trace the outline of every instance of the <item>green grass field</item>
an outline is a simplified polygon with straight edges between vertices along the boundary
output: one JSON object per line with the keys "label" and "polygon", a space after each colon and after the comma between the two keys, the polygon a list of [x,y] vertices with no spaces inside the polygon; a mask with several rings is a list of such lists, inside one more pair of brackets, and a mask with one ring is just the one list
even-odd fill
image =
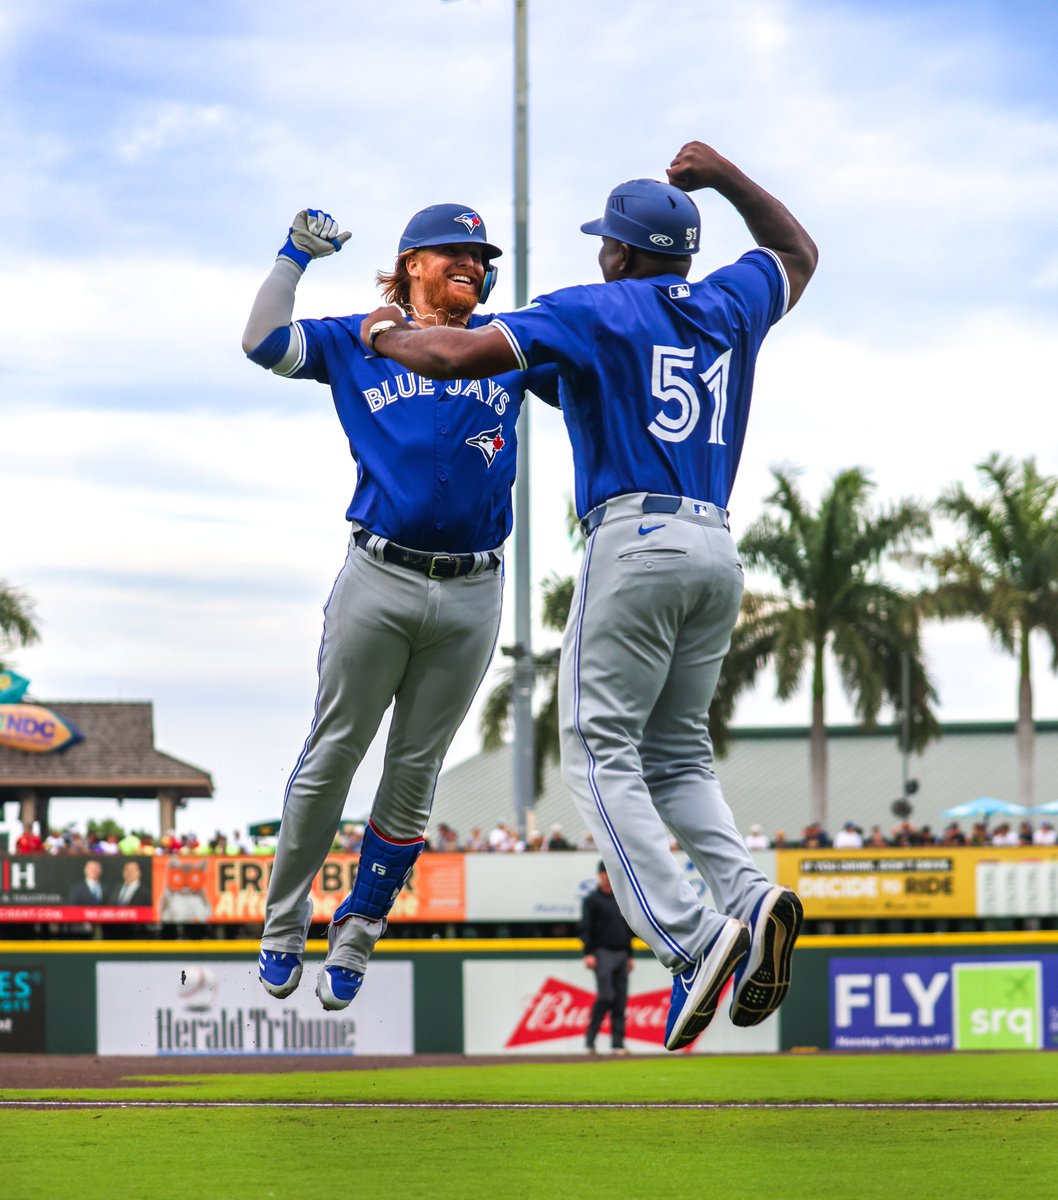
{"label": "green grass field", "polygon": [[[148,1100],[278,1104],[277,1108],[0,1110],[4,1196],[204,1200],[309,1195],[412,1197],[666,1198],[740,1196],[800,1199],[903,1197],[1040,1200],[1058,1196],[1058,1109],[680,1108],[671,1105],[702,1103],[957,1103],[1058,1101],[1058,1056],[1044,1053],[998,1055],[792,1056],[607,1060],[570,1064],[513,1062],[508,1065],[262,1075],[151,1077],[151,1083],[106,1090],[0,1090],[0,1100]],[[296,1108],[296,1102],[643,1104],[641,1108]]]}

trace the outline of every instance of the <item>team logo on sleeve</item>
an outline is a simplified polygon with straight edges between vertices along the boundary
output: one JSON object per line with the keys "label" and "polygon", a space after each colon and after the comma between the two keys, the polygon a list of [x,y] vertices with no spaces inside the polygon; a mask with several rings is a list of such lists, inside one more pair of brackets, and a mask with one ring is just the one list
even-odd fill
{"label": "team logo on sleeve", "polygon": [[462,223],[471,235],[478,229],[482,227],[482,222],[479,216],[473,211],[468,211],[454,218],[457,223]]}
{"label": "team logo on sleeve", "polygon": [[488,467],[492,465],[497,453],[502,450],[506,443],[502,435],[502,424],[491,430],[481,432],[473,437],[466,439],[466,444],[478,448],[484,456]]}

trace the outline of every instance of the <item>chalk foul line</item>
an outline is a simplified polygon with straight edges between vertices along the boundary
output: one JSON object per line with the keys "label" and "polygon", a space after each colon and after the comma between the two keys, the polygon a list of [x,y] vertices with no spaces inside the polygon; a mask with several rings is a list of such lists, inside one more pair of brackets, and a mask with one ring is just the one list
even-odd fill
{"label": "chalk foul line", "polygon": [[185,1100],[102,1100],[80,1099],[56,1100],[26,1099],[0,1099],[0,1109],[106,1110],[111,1109],[229,1109],[383,1110],[388,1109],[494,1111],[518,1110],[661,1111],[800,1110],[985,1111],[1058,1111],[1058,1101],[930,1101],[908,1102],[894,1101],[686,1102],[527,1102],[443,1101],[351,1101],[253,1100],[239,1101]]}

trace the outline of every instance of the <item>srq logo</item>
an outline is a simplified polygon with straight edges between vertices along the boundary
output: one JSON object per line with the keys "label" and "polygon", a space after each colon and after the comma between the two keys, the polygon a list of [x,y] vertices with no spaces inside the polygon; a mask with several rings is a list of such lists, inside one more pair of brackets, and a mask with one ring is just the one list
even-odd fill
{"label": "srq logo", "polygon": [[1040,962],[998,962],[998,963],[953,964],[954,1028],[956,1049],[987,1050],[1037,1049],[1042,1046],[1041,994],[1042,990]]}

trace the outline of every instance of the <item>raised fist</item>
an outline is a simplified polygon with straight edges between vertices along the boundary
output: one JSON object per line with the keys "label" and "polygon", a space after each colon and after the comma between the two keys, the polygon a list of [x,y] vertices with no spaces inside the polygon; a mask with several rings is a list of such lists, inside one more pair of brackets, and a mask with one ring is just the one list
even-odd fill
{"label": "raised fist", "polygon": [[352,235],[348,232],[338,232],[339,226],[330,214],[316,209],[304,209],[296,215],[290,228],[287,240],[278,253],[290,258],[304,270],[312,259],[327,256],[341,250],[343,245]]}

